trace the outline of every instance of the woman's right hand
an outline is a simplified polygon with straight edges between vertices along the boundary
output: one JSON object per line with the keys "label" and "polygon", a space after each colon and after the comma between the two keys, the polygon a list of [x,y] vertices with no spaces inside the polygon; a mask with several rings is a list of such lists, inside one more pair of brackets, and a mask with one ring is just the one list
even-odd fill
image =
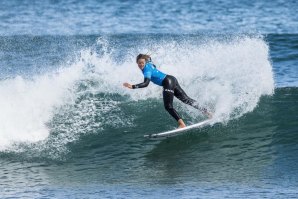
{"label": "woman's right hand", "polygon": [[128,83],[123,83],[123,86],[128,88],[132,89],[132,85]]}

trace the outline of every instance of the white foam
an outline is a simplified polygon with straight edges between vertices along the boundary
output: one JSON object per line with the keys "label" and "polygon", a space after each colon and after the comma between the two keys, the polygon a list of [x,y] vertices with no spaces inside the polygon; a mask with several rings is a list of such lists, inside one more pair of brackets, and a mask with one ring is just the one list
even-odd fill
{"label": "white foam", "polygon": [[0,150],[3,150],[15,143],[28,142],[34,142],[42,140],[48,137],[49,131],[47,124],[52,118],[54,109],[60,106],[71,99],[71,89],[75,80],[79,78],[81,69],[78,64],[73,66],[74,67],[59,70],[51,74],[46,74],[34,78],[30,80],[23,78],[19,76],[13,79],[4,80],[0,82],[0,131]]}

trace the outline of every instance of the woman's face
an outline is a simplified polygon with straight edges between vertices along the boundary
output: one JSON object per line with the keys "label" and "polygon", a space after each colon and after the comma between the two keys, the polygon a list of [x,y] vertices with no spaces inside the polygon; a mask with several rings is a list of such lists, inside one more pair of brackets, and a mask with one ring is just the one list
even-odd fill
{"label": "woman's face", "polygon": [[140,68],[142,71],[145,65],[146,61],[145,59],[144,59],[138,59],[137,63],[139,68]]}

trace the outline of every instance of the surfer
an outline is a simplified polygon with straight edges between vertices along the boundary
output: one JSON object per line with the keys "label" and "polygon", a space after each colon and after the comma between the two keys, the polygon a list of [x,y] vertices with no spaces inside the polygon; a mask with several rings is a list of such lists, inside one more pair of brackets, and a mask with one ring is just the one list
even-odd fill
{"label": "surfer", "polygon": [[200,107],[196,101],[188,96],[180,86],[177,80],[174,76],[168,75],[158,70],[151,60],[150,56],[146,54],[140,54],[136,57],[136,61],[144,76],[144,82],[138,84],[132,85],[128,83],[123,83],[123,86],[132,89],[143,88],[148,86],[151,81],[156,84],[163,87],[163,96],[164,106],[171,116],[175,118],[178,123],[178,128],[182,128],[186,126],[184,122],[173,106],[173,100],[174,96],[184,103],[190,105],[195,108],[201,111],[209,118],[213,116],[204,108]]}

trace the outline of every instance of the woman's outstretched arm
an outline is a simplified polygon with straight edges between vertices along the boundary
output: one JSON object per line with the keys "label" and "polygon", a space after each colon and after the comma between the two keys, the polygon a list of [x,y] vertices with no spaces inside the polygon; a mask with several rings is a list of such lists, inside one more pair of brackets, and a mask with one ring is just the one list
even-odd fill
{"label": "woman's outstretched arm", "polygon": [[150,81],[150,79],[148,78],[144,78],[144,82],[138,84],[132,85],[128,83],[124,83],[123,86],[124,86],[131,89],[142,88],[147,87],[149,85]]}

